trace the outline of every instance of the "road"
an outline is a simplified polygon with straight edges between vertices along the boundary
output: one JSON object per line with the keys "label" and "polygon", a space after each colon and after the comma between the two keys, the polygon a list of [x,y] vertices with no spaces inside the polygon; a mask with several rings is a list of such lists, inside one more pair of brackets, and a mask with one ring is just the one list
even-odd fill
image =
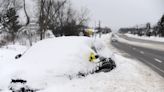
{"label": "road", "polygon": [[[115,42],[111,42],[113,46],[120,50],[121,50],[127,53],[133,57],[134,57],[139,60],[141,61],[150,67],[155,71],[160,74],[160,75],[164,77],[164,51],[160,51],[147,48],[141,47],[139,47],[131,45],[124,43],[119,42],[117,41],[113,41]],[[144,40],[140,40],[126,37],[125,39],[127,40],[141,42],[142,45],[142,42],[153,43],[155,42],[153,42]],[[158,44],[163,44],[164,46],[164,43],[156,42],[155,43]]]}
{"label": "road", "polygon": [[123,38],[127,40],[132,41],[144,43],[149,43],[153,44],[164,45],[164,42],[153,41],[149,40],[139,39],[128,37],[129,36],[119,34],[119,37]]}

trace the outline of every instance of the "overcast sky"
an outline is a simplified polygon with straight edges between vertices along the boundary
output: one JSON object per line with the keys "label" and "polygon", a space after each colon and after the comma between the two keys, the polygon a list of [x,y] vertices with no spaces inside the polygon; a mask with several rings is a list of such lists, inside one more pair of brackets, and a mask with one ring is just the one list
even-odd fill
{"label": "overcast sky", "polygon": [[78,9],[82,7],[86,7],[88,8],[90,12],[90,16],[91,20],[90,22],[90,26],[94,26],[96,20],[97,24],[100,19],[102,22],[102,26],[108,26],[112,28],[113,29],[117,29],[121,27],[135,26],[137,24],[144,24],[148,22],[155,24],[161,17],[163,13],[164,15],[164,0],[71,0],[75,8],[76,6]]}

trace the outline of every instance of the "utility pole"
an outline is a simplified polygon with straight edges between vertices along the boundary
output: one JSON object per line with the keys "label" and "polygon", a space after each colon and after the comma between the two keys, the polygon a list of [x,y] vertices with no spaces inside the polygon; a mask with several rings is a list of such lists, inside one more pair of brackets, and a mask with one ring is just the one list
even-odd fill
{"label": "utility pole", "polygon": [[99,25],[98,29],[99,37],[100,38],[102,34],[101,25],[101,21],[99,19]]}

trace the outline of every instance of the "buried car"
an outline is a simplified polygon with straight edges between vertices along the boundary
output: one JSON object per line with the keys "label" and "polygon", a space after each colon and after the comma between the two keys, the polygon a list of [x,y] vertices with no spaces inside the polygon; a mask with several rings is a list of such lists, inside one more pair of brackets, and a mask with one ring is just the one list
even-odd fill
{"label": "buried car", "polygon": [[3,73],[0,74],[0,88],[8,88],[14,92],[31,92],[36,91],[40,89],[44,89],[45,86],[55,83],[59,83],[64,82],[67,80],[74,79],[72,78],[87,76],[85,75],[101,72],[108,72],[114,68],[116,67],[116,66],[113,60],[109,58],[99,55],[99,51],[100,53],[103,48],[101,42],[98,42],[98,44],[94,44],[97,42],[94,42],[92,38],[86,37],[76,37],[72,36],[74,37],[64,37],[52,38],[41,41],[37,43],[28,50],[23,54],[20,54],[16,56],[16,58],[15,62],[12,62],[5,67],[2,71]]}

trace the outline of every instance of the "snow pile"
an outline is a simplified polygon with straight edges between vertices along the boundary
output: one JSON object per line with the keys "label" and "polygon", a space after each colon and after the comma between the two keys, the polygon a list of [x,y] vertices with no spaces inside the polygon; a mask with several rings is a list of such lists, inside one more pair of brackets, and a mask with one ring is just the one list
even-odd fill
{"label": "snow pile", "polygon": [[39,92],[110,92],[108,91],[113,92],[163,92],[164,88],[164,79],[153,72],[147,67],[146,67],[137,61],[133,61],[129,59],[127,59],[119,55],[114,55],[116,56],[112,59],[116,60],[117,66],[117,68],[112,71],[108,73],[101,73],[87,76],[87,77],[79,79],[75,79],[64,84],[57,84],[53,85],[46,89]]}
{"label": "snow pile", "polygon": [[[1,48],[0,49],[0,63],[3,63],[9,62],[13,61],[15,56],[18,54],[23,53],[27,48],[28,47],[17,45],[7,45],[9,46],[5,46]],[[1,67],[1,64],[0,65]]]}
{"label": "snow pile", "polygon": [[108,44],[110,44],[110,40],[111,34],[106,34],[108,35],[102,35],[102,36],[100,39],[98,36],[91,38],[93,39],[93,43],[96,48],[98,52],[97,53],[102,56],[107,57],[111,57],[113,53],[110,49],[109,50]]}
{"label": "snow pile", "polygon": [[163,44],[159,44],[149,43],[135,42],[133,41],[127,40],[118,36],[119,35],[115,35],[115,36],[119,42],[125,43],[136,46],[149,48],[152,49],[159,50],[163,50],[164,51],[163,45],[164,46]]}
{"label": "snow pile", "polygon": [[[69,77],[76,76],[79,72],[84,73],[86,73],[91,71],[96,68],[96,63],[89,62],[89,57],[91,52],[96,53],[91,49],[92,43],[92,39],[91,39],[87,37],[61,37],[57,38],[53,38],[44,40],[37,43],[24,54],[23,57],[16,61],[8,64],[2,69],[3,73],[0,74],[0,79],[1,83],[0,84],[0,88],[3,87],[7,87],[11,80],[12,79],[23,79],[27,80],[28,84],[34,88],[41,89],[51,84],[59,82],[59,80],[61,80],[60,82],[64,80],[69,80]],[[4,85],[6,86],[1,86]]]}
{"label": "snow pile", "polygon": [[130,34],[126,33],[128,34],[125,34],[126,36],[138,39],[146,40],[153,41],[164,42],[164,38],[160,37],[151,36],[149,37],[145,36],[141,36]]}
{"label": "snow pile", "polygon": [[[27,48],[28,47],[17,45],[7,45],[9,46],[5,46],[1,48],[0,49],[0,82],[1,80],[0,85],[0,89],[2,89],[2,86],[4,82],[2,79],[2,76],[4,76],[4,74],[8,72],[9,74],[8,70],[11,68],[12,70],[12,67],[10,67],[6,66],[14,62],[15,62],[15,56],[19,54],[24,52]],[[7,75],[6,77],[8,77]]]}

